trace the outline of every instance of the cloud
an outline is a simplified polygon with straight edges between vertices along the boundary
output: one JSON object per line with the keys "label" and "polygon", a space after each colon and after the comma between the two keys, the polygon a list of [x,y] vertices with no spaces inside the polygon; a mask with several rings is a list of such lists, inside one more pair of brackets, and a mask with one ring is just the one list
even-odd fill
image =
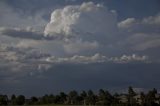
{"label": "cloud", "polygon": [[[51,15],[51,19],[49,23],[46,26],[44,32],[44,36],[42,32],[38,32],[32,29],[28,29],[22,28],[24,29],[18,28],[1,28],[1,31],[0,29],[1,34],[9,36],[15,38],[20,38],[32,40],[52,40],[52,42],[59,42],[55,44],[58,45],[61,49],[62,47],[61,51],[67,54],[73,54],[77,53],[78,54],[88,52],[92,52],[96,53],[95,51],[99,50],[99,46],[100,47],[107,44],[112,42],[112,38],[117,31],[115,31],[117,28],[117,24],[116,26],[117,19],[115,11],[111,11],[102,5],[98,4],[94,4],[93,2],[85,2],[80,5],[70,5],[66,6],[63,8],[59,9],[55,9]],[[27,46],[28,44],[23,39],[23,43],[21,40],[19,46]],[[33,41],[32,44],[34,45],[29,44],[29,45],[34,46],[35,45],[39,48],[36,42],[38,41]],[[45,43],[47,48],[52,43]],[[54,50],[56,49],[51,49]]]}
{"label": "cloud", "polygon": [[82,65],[87,64],[85,65],[97,64],[101,63],[104,64],[117,63],[115,64],[124,63],[133,63],[137,62],[144,63],[148,63],[149,59],[148,56],[141,56],[133,54],[134,55],[125,55],[118,57],[109,57],[98,53],[91,55],[82,55],[62,56],[58,56],[47,54],[30,47],[29,48],[25,47],[26,48],[20,47],[15,47],[3,44],[4,45],[0,45],[0,75],[5,77],[2,77],[2,82],[7,84],[8,82],[9,84],[8,79],[13,79],[18,83],[21,81],[17,79],[19,79],[24,78],[30,76],[30,77],[35,76],[42,75],[42,73],[50,71],[53,71],[54,67],[58,67],[59,65],[63,65],[62,66],[66,64],[71,65]]}
{"label": "cloud", "polygon": [[146,33],[151,33],[155,32],[160,33],[159,29],[160,25],[160,14],[158,14],[154,16],[145,17],[142,19],[128,18],[122,21],[117,24],[120,30],[121,29],[126,30],[131,32],[134,33],[138,33],[136,32],[143,33],[141,32]]}
{"label": "cloud", "polygon": [[[147,49],[159,47],[158,26],[152,25],[158,23],[159,15],[148,17],[144,17],[142,20],[131,17],[118,23],[117,22],[116,12],[108,10],[107,8],[100,4],[95,4],[92,2],[85,2],[80,5],[68,5],[63,8],[56,9],[52,12],[50,22],[46,26],[43,32],[39,32],[30,28],[15,28],[1,27],[0,30],[1,35],[6,35],[13,38],[22,38],[16,46],[22,48],[26,48],[30,47],[36,48],[40,50],[48,52],[55,56],[61,56],[84,55],[92,55],[96,53],[107,54],[112,55],[123,55],[128,49],[130,55],[131,54],[137,51],[142,51]],[[119,37],[114,35],[119,34]],[[126,49],[120,49],[124,47]],[[116,29],[119,28],[119,30]]]}
{"label": "cloud", "polygon": [[51,55],[43,53],[42,53],[32,48],[19,48],[11,46],[5,45],[0,45],[0,59],[1,57],[0,63],[1,63],[0,67],[0,71],[2,71],[1,68],[4,69],[2,68],[7,68],[7,71],[14,72],[21,72],[21,71],[25,73],[27,72],[25,71],[31,72],[29,71],[38,70],[40,65],[41,65],[41,67],[45,66],[46,65],[48,66],[47,62],[43,61],[43,60]]}
{"label": "cloud", "polygon": [[[0,3],[0,11],[1,9],[0,14],[1,14],[0,21],[0,27],[4,26],[7,27],[16,27],[25,28],[26,26],[30,26],[34,27],[34,29],[40,30],[47,22],[43,17],[46,13],[46,11],[41,9],[41,11],[35,11],[37,12],[33,14],[32,12],[34,11],[33,8],[33,6],[35,10],[35,4],[34,7],[32,2],[29,2],[29,4],[26,2],[25,1],[13,1],[12,3],[9,1],[5,0],[1,0]],[[16,5],[15,4],[16,8],[15,6],[14,8],[14,2],[16,2],[16,3],[16,4],[23,4],[22,8],[21,5]],[[21,8],[18,7],[20,6]],[[20,2],[18,3],[17,2]]]}
{"label": "cloud", "polygon": [[52,56],[53,57],[48,57],[46,60],[46,61],[54,63],[94,63],[101,62],[105,62],[106,58],[106,56],[101,55],[97,53],[98,54],[96,54],[92,56],[83,56],[75,55],[71,57],[63,57],[65,58],[57,57],[59,58]]}
{"label": "cloud", "polygon": [[143,62],[147,62],[148,60],[148,56],[140,56],[135,54],[131,55],[125,55],[118,57],[108,57],[99,53],[97,53],[93,55],[74,55],[70,57],[68,56],[62,56],[64,57],[58,56],[47,54],[37,50],[38,49],[28,48],[24,48],[9,46],[5,45],[1,45],[0,48],[0,55],[2,63],[4,61],[11,63],[20,63],[30,65],[34,65],[35,63],[36,67],[39,63],[40,64],[39,68],[44,65],[42,64],[47,64],[49,65],[53,63],[61,63],[59,64],[68,63],[91,63],[108,62],[119,63],[136,62],[136,61]]}
{"label": "cloud", "polygon": [[117,24],[119,28],[119,31],[123,34],[122,38],[123,39],[118,41],[124,45],[120,45],[129,49],[127,50],[138,51],[143,51],[151,49],[150,50],[150,51],[156,48],[159,48],[160,46],[160,29],[159,31],[160,25],[159,21],[160,19],[160,15],[158,14],[154,16],[145,17],[142,19],[128,18],[122,21]]}
{"label": "cloud", "polygon": [[105,7],[104,6],[99,4],[95,4],[92,2],[84,2],[83,4],[79,5],[73,5],[67,6],[62,9],[57,9],[52,12],[50,21],[45,28],[44,32],[45,34],[45,36],[53,36],[62,39],[76,37],[87,40],[91,40],[106,39],[109,37],[113,36],[116,29],[116,16],[115,12],[111,11],[110,11]]}
{"label": "cloud", "polygon": [[91,42],[79,40],[73,40],[75,41],[71,40],[65,44],[64,47],[65,51],[70,54],[80,53],[81,52],[86,51],[84,52],[89,51],[90,51],[98,48],[99,46],[99,44],[95,41]]}
{"label": "cloud", "polygon": [[127,38],[125,42],[131,46],[131,50],[132,49],[140,51],[143,51],[148,49],[160,47],[160,38],[159,34],[155,33],[148,34],[144,33],[136,33],[131,36]]}
{"label": "cloud", "polygon": [[29,27],[25,29],[17,28],[12,28],[0,27],[0,34],[15,38],[31,39],[38,40],[51,40],[54,38],[50,37],[44,37],[43,34],[44,33],[38,32]]}
{"label": "cloud", "polygon": [[118,27],[121,28],[128,28],[134,25],[135,23],[136,25],[136,21],[135,18],[127,18],[126,20],[122,21],[119,23],[118,22]]}
{"label": "cloud", "polygon": [[145,24],[156,25],[160,25],[160,14],[159,14],[155,16],[150,16],[146,18],[145,18],[141,21]]}
{"label": "cloud", "polygon": [[61,63],[65,63],[80,64],[78,63],[83,64],[99,63],[111,63],[109,62],[114,63],[127,63],[134,62],[132,63],[137,62],[141,62],[145,63],[149,62],[148,57],[149,56],[140,56],[135,54],[129,55],[123,55],[120,57],[107,57],[98,53],[95,54],[90,56],[75,55],[71,57],[57,57],[53,56],[46,58],[47,63],[48,62],[55,63],[63,64]]}
{"label": "cloud", "polygon": [[123,55],[120,57],[112,57],[108,60],[118,63],[123,63],[136,62],[150,62],[148,60],[148,56],[143,55],[145,56],[139,56],[135,54],[131,54],[133,55]]}

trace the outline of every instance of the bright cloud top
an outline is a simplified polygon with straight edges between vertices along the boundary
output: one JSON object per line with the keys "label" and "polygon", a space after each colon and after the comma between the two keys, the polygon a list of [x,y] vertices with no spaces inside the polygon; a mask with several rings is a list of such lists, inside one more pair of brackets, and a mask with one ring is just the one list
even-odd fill
{"label": "bright cloud top", "polygon": [[72,6],[72,5],[64,7],[63,9],[57,9],[52,12],[50,21],[45,28],[45,32],[44,30],[45,36],[53,36],[59,38],[69,38],[74,36],[78,37],[79,34],[81,36],[92,35],[93,38],[97,36],[100,37],[105,35],[110,36],[115,32],[116,26],[116,15],[114,11],[111,11],[107,10],[107,8],[102,5],[98,4],[94,4],[93,2],[84,2],[84,3],[80,5],[76,5]]}

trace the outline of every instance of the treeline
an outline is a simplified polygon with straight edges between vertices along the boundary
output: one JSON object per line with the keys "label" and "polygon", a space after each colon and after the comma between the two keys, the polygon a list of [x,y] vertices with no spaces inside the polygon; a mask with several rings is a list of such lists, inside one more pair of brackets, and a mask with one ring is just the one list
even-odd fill
{"label": "treeline", "polygon": [[52,104],[71,105],[96,105],[115,106],[160,106],[160,95],[158,94],[156,89],[151,90],[146,93],[140,92],[142,93],[136,93],[131,87],[128,88],[128,93],[124,94],[117,94],[119,93],[112,94],[108,91],[106,90],[100,89],[98,93],[96,95],[92,90],[84,91],[83,91],[79,93],[76,91],[75,90],[71,91],[68,93],[61,92],[57,95],[49,94],[51,95],[45,95],[41,97],[36,97],[34,96],[28,99],[26,99],[24,95],[20,95],[16,96],[17,95],[12,95],[9,100],[8,95],[0,95],[0,105],[47,105]]}

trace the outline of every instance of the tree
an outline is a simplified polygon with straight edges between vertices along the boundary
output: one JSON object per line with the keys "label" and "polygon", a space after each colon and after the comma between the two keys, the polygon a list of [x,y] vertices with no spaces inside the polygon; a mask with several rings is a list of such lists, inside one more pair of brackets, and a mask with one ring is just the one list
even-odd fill
{"label": "tree", "polygon": [[34,96],[32,97],[31,98],[31,104],[37,104],[38,100],[38,98]]}
{"label": "tree", "polygon": [[49,100],[48,100],[51,105],[52,102],[53,104],[55,100],[55,96],[52,94],[51,94],[48,96]]}
{"label": "tree", "polygon": [[87,93],[84,91],[82,91],[82,93],[80,95],[82,99],[82,100],[83,103],[81,104],[86,105],[86,103]]}
{"label": "tree", "polygon": [[0,105],[7,105],[8,103],[8,96],[6,95],[0,95]]}
{"label": "tree", "polygon": [[105,91],[105,105],[111,105],[112,101],[113,101],[113,97],[112,96],[109,92],[110,91]]}
{"label": "tree", "polygon": [[104,104],[105,100],[105,92],[102,88],[101,90],[100,88],[98,98],[98,103],[96,104],[100,105],[104,105],[105,103]]}
{"label": "tree", "polygon": [[16,104],[19,105],[24,105],[25,101],[25,96],[21,95],[19,95],[16,99]]}
{"label": "tree", "polygon": [[94,91],[90,90],[87,92],[88,97],[87,95],[87,102],[86,100],[87,104],[91,105],[95,105],[96,101],[96,97],[93,92]]}
{"label": "tree", "polygon": [[115,93],[113,96],[112,104],[119,104],[119,97],[118,99],[119,95],[118,93]]}
{"label": "tree", "polygon": [[49,104],[49,96],[46,94],[41,98],[40,103],[43,104]]}
{"label": "tree", "polygon": [[74,91],[70,91],[68,95],[69,99],[69,103],[72,104],[76,104],[77,103],[77,99],[78,95],[77,91],[73,90]]}
{"label": "tree", "polygon": [[145,95],[142,91],[140,94],[141,102],[141,106],[145,106],[146,105],[145,96]]}
{"label": "tree", "polygon": [[135,106],[136,102],[136,99],[135,101],[134,97],[136,94],[131,86],[128,88],[128,105],[131,106]]}
{"label": "tree", "polygon": [[64,104],[67,99],[67,95],[63,92],[60,92],[60,103],[63,104]]}
{"label": "tree", "polygon": [[13,94],[11,97],[11,103],[12,105],[16,105],[16,96]]}
{"label": "tree", "polygon": [[154,106],[155,104],[156,99],[155,95],[157,94],[157,91],[154,87],[154,89],[148,92],[146,96],[146,104],[149,106]]}
{"label": "tree", "polygon": [[59,95],[56,95],[54,99],[54,104],[60,104],[61,98]]}
{"label": "tree", "polygon": [[105,91],[102,89],[99,90],[98,100],[97,104],[100,105],[110,105],[112,103],[113,99],[112,95],[107,91]]}

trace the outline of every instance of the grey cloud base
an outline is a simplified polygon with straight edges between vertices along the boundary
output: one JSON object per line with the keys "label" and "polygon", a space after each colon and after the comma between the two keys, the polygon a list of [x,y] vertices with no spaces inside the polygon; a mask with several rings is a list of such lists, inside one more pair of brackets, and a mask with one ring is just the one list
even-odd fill
{"label": "grey cloud base", "polygon": [[14,38],[28,39],[35,40],[52,40],[55,38],[51,37],[45,37],[43,34],[43,33],[35,31],[30,28],[26,29],[28,28],[24,29],[18,28],[9,28],[1,27],[0,30],[0,34],[8,36]]}

